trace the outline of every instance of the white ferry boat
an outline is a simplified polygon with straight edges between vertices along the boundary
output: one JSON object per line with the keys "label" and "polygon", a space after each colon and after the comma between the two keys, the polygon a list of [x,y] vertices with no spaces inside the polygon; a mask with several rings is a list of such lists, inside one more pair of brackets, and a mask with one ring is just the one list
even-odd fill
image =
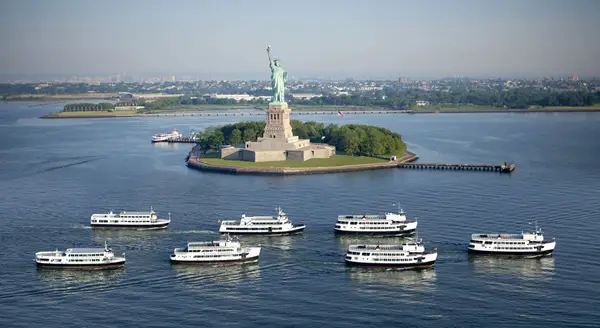
{"label": "white ferry boat", "polygon": [[545,240],[542,230],[536,225],[535,232],[523,232],[520,234],[486,233],[478,233],[472,234],[468,249],[470,253],[502,255],[534,257],[540,257],[553,254],[556,244],[555,238]]}
{"label": "white ferry boat", "polygon": [[165,142],[174,139],[182,138],[184,134],[182,134],[175,129],[174,129],[169,133],[162,133],[156,134],[152,136],[152,142]]}
{"label": "white ferry boat", "polygon": [[90,219],[91,228],[121,228],[144,229],[159,229],[167,227],[171,220],[170,212],[168,215],[168,219],[163,219],[159,218],[153,208],[151,207],[149,212],[132,212],[124,211],[117,214],[112,211],[102,214],[93,214]]}
{"label": "white ferry boat", "polygon": [[279,207],[276,207],[277,216],[246,216],[244,212],[239,220],[227,220],[221,221],[219,232],[231,234],[266,234],[270,235],[277,234],[289,234],[302,232],[305,228],[305,224],[293,224],[289,219],[288,215]]}
{"label": "white ferry boat", "polygon": [[259,258],[261,247],[242,247],[240,241],[227,236],[226,238],[215,241],[197,242],[189,242],[186,248],[175,248],[173,253],[170,257],[171,263],[176,264],[186,263],[193,264],[237,263],[248,263],[257,262]]}
{"label": "white ferry boat", "polygon": [[109,248],[105,242],[105,248],[70,248],[65,251],[53,251],[37,252],[35,260],[38,267],[55,268],[82,269],[107,269],[123,267],[126,261],[124,252],[122,257],[115,256],[111,248]]}
{"label": "white ferry boat", "polygon": [[407,235],[415,233],[418,222],[415,220],[408,220],[404,211],[400,207],[397,213],[386,213],[383,215],[339,215],[336,222],[334,229],[336,233],[345,234],[367,234],[372,235],[376,234],[389,235]]}
{"label": "white ferry boat", "polygon": [[373,244],[349,245],[345,258],[346,264],[350,265],[372,267],[388,267],[408,269],[423,269],[433,267],[437,257],[437,249],[432,252],[425,251],[424,246],[419,242],[411,241],[400,244]]}

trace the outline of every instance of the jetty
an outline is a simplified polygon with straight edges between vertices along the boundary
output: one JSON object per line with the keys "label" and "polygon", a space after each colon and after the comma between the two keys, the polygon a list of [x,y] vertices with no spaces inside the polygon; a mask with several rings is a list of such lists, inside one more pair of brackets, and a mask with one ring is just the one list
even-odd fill
{"label": "jetty", "polygon": [[[155,113],[135,114],[136,117],[182,117],[189,116],[208,117],[215,116],[213,117],[228,116],[266,116],[265,111],[261,110],[257,110],[255,111],[249,111],[245,112],[237,111],[223,111],[219,112],[215,111],[211,112],[207,111],[204,112],[200,111],[188,111],[169,113]],[[411,112],[408,110],[352,110],[348,111],[344,111],[343,116],[354,115],[394,114],[406,114]],[[339,115],[339,112],[334,110],[327,110],[323,111],[292,111],[290,115]]]}
{"label": "jetty", "polygon": [[478,164],[456,164],[434,163],[402,163],[398,164],[398,168],[414,169],[429,170],[445,170],[468,171],[483,171],[505,173],[512,173],[516,169],[516,165],[514,162],[510,163],[506,162],[500,165]]}
{"label": "jetty", "polygon": [[196,144],[200,142],[200,139],[191,137],[181,137],[179,138],[170,138],[166,141],[169,143],[192,143]]}

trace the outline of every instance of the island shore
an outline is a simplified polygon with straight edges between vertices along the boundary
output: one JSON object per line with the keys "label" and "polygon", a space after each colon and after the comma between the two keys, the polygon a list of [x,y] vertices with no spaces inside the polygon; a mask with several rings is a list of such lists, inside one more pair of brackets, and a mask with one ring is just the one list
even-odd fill
{"label": "island shore", "polygon": [[[306,166],[302,167],[296,166],[280,167],[266,166],[262,163],[246,162],[242,165],[235,165],[237,161],[226,161],[232,164],[213,164],[194,153],[193,148],[187,161],[187,166],[191,168],[203,171],[233,174],[273,175],[301,175],[314,174],[337,173],[371,170],[391,168],[396,168],[401,164],[412,162],[419,158],[415,153],[408,152],[402,157],[394,161],[379,160],[381,162],[359,164],[322,166],[314,166],[316,167]],[[285,165],[286,162],[278,162],[279,165]]]}
{"label": "island shore", "polygon": [[[600,105],[580,107],[564,107],[558,106],[522,109],[506,109],[462,106],[441,108],[427,108],[412,110],[396,110],[366,106],[362,107],[358,106],[294,106],[291,114],[302,115],[335,115],[341,112],[345,115],[355,115],[359,114],[366,115],[389,114],[428,114],[503,113],[549,113],[572,112],[600,112]],[[217,105],[205,104],[206,105],[180,106],[176,108],[148,111],[120,111],[58,112],[45,115],[39,118],[99,118],[177,116],[226,116],[263,115],[264,108],[253,105]],[[254,109],[256,112],[237,112],[245,109]]]}

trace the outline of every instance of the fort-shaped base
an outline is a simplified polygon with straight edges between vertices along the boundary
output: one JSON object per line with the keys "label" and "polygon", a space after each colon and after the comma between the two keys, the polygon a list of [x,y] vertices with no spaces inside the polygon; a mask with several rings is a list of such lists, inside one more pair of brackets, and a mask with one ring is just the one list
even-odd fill
{"label": "fort-shaped base", "polygon": [[256,142],[246,142],[243,148],[239,148],[227,146],[221,148],[221,159],[239,160],[257,162],[294,160],[305,161],[312,158],[328,158],[335,154],[335,147],[324,144],[311,144],[310,140],[305,139],[301,139],[293,135],[290,119],[291,110],[286,103],[270,103],[266,113],[266,123],[263,136],[258,138]]}

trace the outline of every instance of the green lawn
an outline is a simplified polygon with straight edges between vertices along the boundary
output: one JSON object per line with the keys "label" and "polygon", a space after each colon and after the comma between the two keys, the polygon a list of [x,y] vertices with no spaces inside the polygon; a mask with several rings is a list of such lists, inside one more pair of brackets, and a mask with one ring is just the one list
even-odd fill
{"label": "green lawn", "polygon": [[[468,111],[479,112],[505,110],[501,107],[494,107],[486,105],[485,106],[479,105],[471,105],[467,104],[461,105],[443,104],[441,105],[419,106],[413,106],[412,108],[415,112],[424,111],[435,111],[437,110],[441,112],[464,111]],[[547,107],[539,106],[530,106],[529,109],[534,110],[563,110],[567,111],[578,110],[600,110],[600,105],[596,104],[591,106],[545,106]]]}
{"label": "green lawn", "polygon": [[310,105],[295,105],[291,104],[293,105],[289,105],[292,111],[368,111],[383,110],[387,109],[370,106],[349,106],[327,105],[318,106]]}
{"label": "green lawn", "polygon": [[216,104],[201,104],[197,105],[185,105],[171,106],[157,110],[161,112],[180,111],[190,111],[209,110],[213,110],[236,109],[251,109],[259,107],[259,105],[238,105]]}
{"label": "green lawn", "polygon": [[125,116],[131,116],[137,113],[134,111],[117,111],[113,112],[103,111],[79,111],[77,112],[58,112],[47,115],[47,117],[79,117],[83,118],[90,117],[90,118],[95,117],[105,117],[110,116],[114,117]]}
{"label": "green lawn", "polygon": [[202,161],[208,164],[223,166],[256,167],[296,167],[300,168],[307,167],[331,167],[349,165],[384,163],[389,161],[370,157],[341,155],[335,155],[328,159],[312,159],[305,161],[288,161],[266,162],[252,162],[231,160],[227,160],[216,158],[216,154],[208,154],[206,155],[201,155]]}
{"label": "green lawn", "polygon": [[596,105],[586,106],[556,106],[536,107],[535,109],[557,110],[599,110],[600,108],[600,104],[594,104]]}

